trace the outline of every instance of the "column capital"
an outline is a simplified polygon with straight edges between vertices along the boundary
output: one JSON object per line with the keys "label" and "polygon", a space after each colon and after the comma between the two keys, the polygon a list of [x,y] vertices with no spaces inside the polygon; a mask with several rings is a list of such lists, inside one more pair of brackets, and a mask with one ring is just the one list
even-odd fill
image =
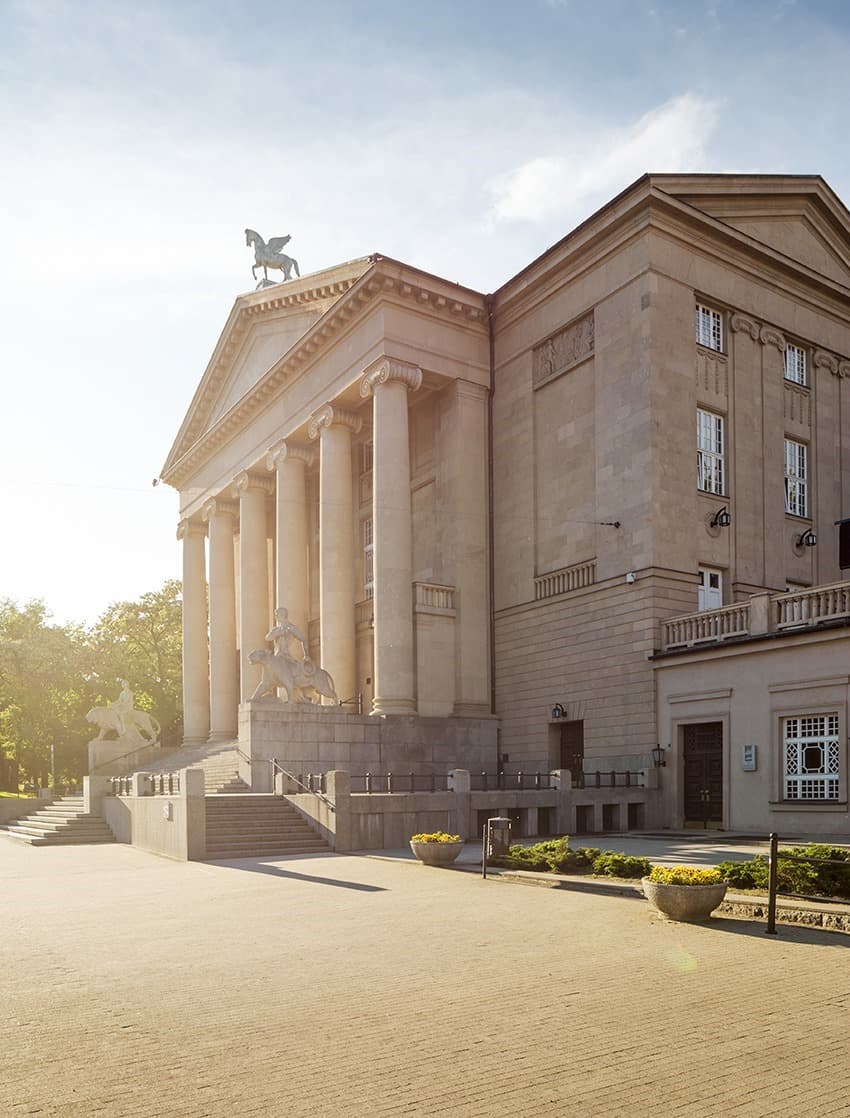
{"label": "column capital", "polygon": [[381,358],[365,370],[360,385],[360,396],[367,399],[378,386],[391,381],[399,381],[412,391],[416,391],[422,384],[422,372],[420,368],[407,363],[387,358]]}
{"label": "column capital", "polygon": [[360,415],[340,408],[330,403],[327,403],[311,415],[308,427],[308,434],[311,439],[316,439],[323,428],[329,428],[333,426],[342,426],[347,427],[355,434],[359,433],[362,427],[362,419]]}
{"label": "column capital", "polygon": [[309,447],[297,443],[280,440],[267,449],[265,461],[266,467],[269,471],[273,471],[283,462],[289,460],[301,461],[308,467],[313,464],[315,457],[315,452]]}
{"label": "column capital", "polygon": [[184,518],[179,521],[177,529],[177,539],[182,541],[188,537],[195,535],[206,536],[206,526],[202,521],[195,518]]}
{"label": "column capital", "polygon": [[758,323],[751,319],[743,315],[735,313],[731,316],[730,323],[730,327],[733,332],[743,332],[748,334],[753,341],[758,341],[760,330]]}
{"label": "column capital", "polygon": [[204,521],[208,523],[212,517],[220,515],[229,515],[235,518],[238,517],[238,502],[218,496],[210,499],[203,505],[202,512],[202,517]]}
{"label": "column capital", "polygon": [[233,497],[240,496],[252,489],[258,489],[269,495],[274,494],[274,480],[264,475],[245,470],[237,475],[232,484]]}
{"label": "column capital", "polygon": [[776,329],[771,327],[762,327],[760,334],[760,339],[763,345],[776,347],[780,352],[784,353],[786,348],[786,340],[782,333]]}
{"label": "column capital", "polygon": [[840,378],[850,378],[850,361],[839,361],[837,375]]}

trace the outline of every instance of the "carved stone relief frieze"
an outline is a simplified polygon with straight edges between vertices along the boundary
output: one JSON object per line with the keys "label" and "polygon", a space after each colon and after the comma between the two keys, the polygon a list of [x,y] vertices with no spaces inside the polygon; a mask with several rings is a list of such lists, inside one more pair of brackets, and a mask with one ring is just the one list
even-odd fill
{"label": "carved stone relief frieze", "polygon": [[811,428],[811,396],[808,390],[786,382],[784,389],[784,417],[787,423],[797,425],[809,429]]}
{"label": "carved stone relief frieze", "polygon": [[594,351],[594,316],[592,312],[575,321],[547,339],[534,349],[532,370],[533,388],[537,389],[569,370],[592,355]]}
{"label": "carved stone relief frieze", "polygon": [[697,391],[698,395],[703,396],[707,395],[724,397],[728,396],[728,367],[726,359],[718,355],[712,354],[699,350],[696,357],[696,371]]}

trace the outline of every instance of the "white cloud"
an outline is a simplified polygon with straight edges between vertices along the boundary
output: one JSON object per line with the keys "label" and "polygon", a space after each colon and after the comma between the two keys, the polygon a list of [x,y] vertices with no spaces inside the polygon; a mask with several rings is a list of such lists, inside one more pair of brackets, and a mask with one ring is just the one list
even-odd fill
{"label": "white cloud", "polygon": [[705,169],[708,162],[707,143],[716,125],[719,113],[719,103],[688,93],[671,100],[644,115],[634,124],[624,128],[613,125],[602,127],[587,125],[557,152],[530,159],[490,184],[493,197],[492,216],[498,221],[518,220],[544,221],[556,218],[575,220],[591,207],[594,201],[609,197],[646,171],[672,172]]}

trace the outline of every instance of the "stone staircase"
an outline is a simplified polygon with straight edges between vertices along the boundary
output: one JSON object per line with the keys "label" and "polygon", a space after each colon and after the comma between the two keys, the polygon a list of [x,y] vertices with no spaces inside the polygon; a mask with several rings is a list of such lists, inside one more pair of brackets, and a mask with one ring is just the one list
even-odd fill
{"label": "stone staircase", "polygon": [[226,742],[184,747],[155,760],[150,760],[139,767],[142,771],[161,772],[172,772],[187,768],[201,768],[204,772],[206,795],[246,793],[250,790],[240,778],[238,773],[239,759],[237,741]]}
{"label": "stone staircase", "polygon": [[112,832],[102,817],[85,813],[83,797],[63,797],[23,818],[9,823],[5,828],[6,832],[13,837],[34,846],[63,845],[77,845],[99,843],[112,843],[116,841]]}
{"label": "stone staircase", "polygon": [[295,808],[286,800],[277,795],[249,794],[225,794],[207,795],[206,800],[206,836],[208,860],[254,856],[326,853],[330,851],[328,843],[316,833]]}

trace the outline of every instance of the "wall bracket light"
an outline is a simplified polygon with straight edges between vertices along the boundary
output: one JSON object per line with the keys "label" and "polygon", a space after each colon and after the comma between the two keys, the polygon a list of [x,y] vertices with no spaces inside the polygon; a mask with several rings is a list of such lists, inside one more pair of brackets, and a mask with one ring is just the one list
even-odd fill
{"label": "wall bracket light", "polygon": [[728,510],[728,506],[725,505],[716,511],[709,523],[711,528],[725,528],[730,526],[731,522],[731,515]]}
{"label": "wall bracket light", "polygon": [[809,528],[808,530],[797,537],[796,544],[800,548],[813,547],[817,545],[817,535]]}

